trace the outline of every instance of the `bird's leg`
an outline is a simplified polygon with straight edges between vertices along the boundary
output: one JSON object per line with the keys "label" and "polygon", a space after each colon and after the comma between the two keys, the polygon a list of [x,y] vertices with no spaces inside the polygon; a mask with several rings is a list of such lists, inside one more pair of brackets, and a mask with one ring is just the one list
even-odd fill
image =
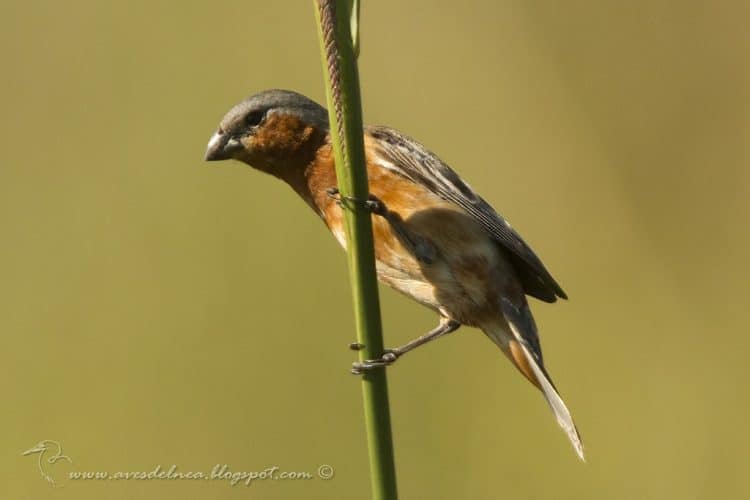
{"label": "bird's leg", "polygon": [[[439,325],[432,330],[421,336],[416,338],[398,348],[386,349],[385,353],[379,358],[360,362],[354,362],[351,370],[353,374],[362,374],[370,370],[391,365],[393,363],[404,354],[418,347],[456,330],[461,326],[457,321],[445,318],[441,318]],[[364,347],[360,344],[356,344],[359,346]]]}
{"label": "bird's leg", "polygon": [[401,243],[416,257],[418,261],[424,264],[432,264],[437,256],[437,251],[434,245],[427,239],[415,233],[407,227],[407,225],[399,214],[390,210],[379,198],[374,195],[370,194],[367,200],[362,200],[348,196],[341,197],[338,188],[333,187],[326,190],[329,197],[333,198],[340,206],[345,207],[347,202],[358,204],[367,210],[374,214],[384,218],[390,225],[394,233]]}

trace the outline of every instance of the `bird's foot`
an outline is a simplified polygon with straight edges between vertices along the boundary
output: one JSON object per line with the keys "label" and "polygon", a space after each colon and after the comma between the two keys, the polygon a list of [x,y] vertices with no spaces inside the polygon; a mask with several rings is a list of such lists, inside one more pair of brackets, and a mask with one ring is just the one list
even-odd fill
{"label": "bird's foot", "polygon": [[387,349],[383,355],[379,358],[360,362],[355,362],[352,364],[351,373],[355,375],[362,375],[374,369],[387,367],[394,363],[400,355],[396,350]]}
{"label": "bird's foot", "polygon": [[352,204],[364,208],[374,214],[383,216],[387,214],[388,211],[384,203],[377,197],[371,194],[367,197],[369,198],[365,200],[350,196],[342,196],[337,187],[327,188],[326,192],[329,197],[335,200],[338,205],[346,208],[350,208]]}

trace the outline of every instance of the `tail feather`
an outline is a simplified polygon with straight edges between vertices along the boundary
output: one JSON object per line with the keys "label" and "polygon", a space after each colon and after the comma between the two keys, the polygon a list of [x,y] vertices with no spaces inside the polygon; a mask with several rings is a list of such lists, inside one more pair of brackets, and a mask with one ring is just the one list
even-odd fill
{"label": "tail feather", "polygon": [[519,342],[520,348],[537,381],[536,385],[541,389],[547,401],[555,416],[560,427],[564,430],[581,460],[585,461],[583,445],[579,434],[570,412],[557,391],[546,371],[536,361],[534,357],[523,342]]}
{"label": "tail feather", "polygon": [[514,306],[508,299],[503,299],[500,304],[508,327],[496,328],[485,330],[489,337],[496,342],[519,370],[527,379],[540,389],[553,412],[559,425],[565,432],[579,457],[585,461],[583,446],[581,439],[570,412],[561,398],[543,364],[536,328],[528,306],[524,301],[521,307]]}

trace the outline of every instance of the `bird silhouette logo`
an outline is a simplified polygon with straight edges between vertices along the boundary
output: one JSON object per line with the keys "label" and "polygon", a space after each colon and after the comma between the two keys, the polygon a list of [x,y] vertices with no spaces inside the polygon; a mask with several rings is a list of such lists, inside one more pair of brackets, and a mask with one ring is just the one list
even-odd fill
{"label": "bird silhouette logo", "polygon": [[61,460],[65,460],[71,464],[73,463],[70,457],[62,453],[62,448],[59,442],[52,440],[43,440],[33,447],[22,453],[23,456],[38,454],[38,469],[43,478],[52,486],[59,486],[53,478],[50,473],[52,466]]}

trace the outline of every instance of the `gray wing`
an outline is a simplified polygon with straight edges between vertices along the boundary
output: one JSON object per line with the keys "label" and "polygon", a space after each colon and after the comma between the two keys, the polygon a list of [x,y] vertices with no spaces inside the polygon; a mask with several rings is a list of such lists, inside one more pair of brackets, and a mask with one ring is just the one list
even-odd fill
{"label": "gray wing", "polygon": [[387,167],[414,182],[424,186],[441,198],[456,204],[474,218],[507,252],[527,294],[546,302],[555,302],[557,297],[568,299],[566,294],[543,265],[541,261],[515,230],[484,200],[478,195],[447,165],[418,142],[393,129],[379,126],[366,127],[366,132],[378,141],[383,158],[391,164]]}

